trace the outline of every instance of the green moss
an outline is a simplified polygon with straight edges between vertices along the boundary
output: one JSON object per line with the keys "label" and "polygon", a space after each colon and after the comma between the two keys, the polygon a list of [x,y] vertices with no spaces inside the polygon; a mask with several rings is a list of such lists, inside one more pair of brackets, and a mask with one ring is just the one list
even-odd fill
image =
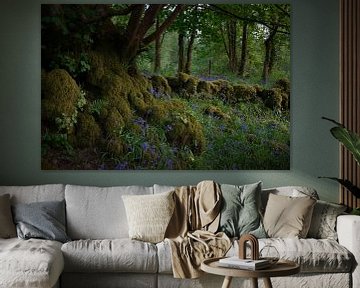
{"label": "green moss", "polygon": [[72,117],[76,113],[77,109],[76,105],[77,105],[78,100],[81,96],[81,92],[79,87],[73,78],[69,74],[66,70],[60,69],[55,69],[50,72],[43,75],[42,82],[42,117],[47,120],[53,121],[57,118],[64,117]]}
{"label": "green moss", "polygon": [[262,91],[261,95],[265,105],[266,106],[271,109],[274,110],[280,111],[282,107],[282,100],[283,94],[281,90],[277,88],[272,88],[274,89],[266,89]]}
{"label": "green moss", "polygon": [[280,89],[282,92],[282,101],[281,106],[283,110],[288,110],[290,107],[290,82],[288,79],[284,78],[285,79],[280,79],[275,82],[274,87]]}
{"label": "green moss", "polygon": [[198,85],[197,86],[197,92],[200,93],[205,93],[212,94],[213,92],[213,83],[212,83],[208,81],[199,81]]}
{"label": "green moss", "polygon": [[160,75],[155,75],[151,77],[152,86],[158,93],[165,94],[169,95],[171,92],[171,88],[167,80],[167,79]]}
{"label": "green moss", "polygon": [[214,88],[216,92],[215,93],[219,95],[222,99],[224,102],[232,104],[236,102],[236,100],[234,94],[234,89],[232,85],[229,81],[220,79],[212,82],[215,86]]}
{"label": "green moss", "polygon": [[121,138],[117,137],[112,137],[114,138],[110,138],[110,140],[106,142],[106,150],[111,154],[116,157],[122,157],[126,152],[126,145],[122,140]]}
{"label": "green moss", "polygon": [[278,88],[280,89],[285,93],[289,95],[290,95],[290,83],[289,79],[283,78],[284,79],[280,79],[276,81],[273,87],[274,88]]}
{"label": "green moss", "polygon": [[238,100],[251,101],[255,99],[257,92],[255,87],[249,85],[243,84],[239,84],[241,85],[235,85],[233,86],[234,92],[234,96],[236,100]]}
{"label": "green moss", "polygon": [[76,127],[76,142],[78,146],[83,148],[90,147],[94,147],[99,141],[101,137],[101,130],[94,117],[91,115],[83,113],[78,114],[78,121]]}
{"label": "green moss", "polygon": [[108,135],[117,135],[121,129],[125,127],[125,122],[122,116],[119,112],[117,108],[113,107],[112,107],[108,114],[107,118],[106,118],[104,127],[107,134]]}
{"label": "green moss", "polygon": [[143,98],[143,95],[139,93],[130,93],[128,98],[129,100],[130,106],[139,114],[143,116],[147,113],[148,107]]}
{"label": "green moss", "polygon": [[211,105],[204,110],[204,113],[213,117],[217,117],[216,118],[229,120],[230,118],[230,116],[225,113],[218,107]]}
{"label": "green moss", "polygon": [[178,74],[178,78],[181,83],[185,83],[189,80],[191,76],[188,74],[181,72]]}
{"label": "green moss", "polygon": [[174,119],[171,123],[172,128],[166,135],[171,145],[182,148],[186,147],[190,148],[192,152],[196,155],[200,155],[204,151],[206,143],[202,125],[193,117],[185,113],[177,114]]}
{"label": "green moss", "polygon": [[123,78],[118,75],[113,75],[109,77],[104,85],[102,98],[108,102],[110,107],[115,107],[120,113],[123,119],[127,121],[132,117],[132,113],[128,99],[128,95],[131,91],[132,83],[127,77]]}
{"label": "green moss", "polygon": [[181,80],[180,82],[179,78],[175,77],[166,77],[166,79],[172,91],[176,93],[180,93],[179,92],[181,88]]}

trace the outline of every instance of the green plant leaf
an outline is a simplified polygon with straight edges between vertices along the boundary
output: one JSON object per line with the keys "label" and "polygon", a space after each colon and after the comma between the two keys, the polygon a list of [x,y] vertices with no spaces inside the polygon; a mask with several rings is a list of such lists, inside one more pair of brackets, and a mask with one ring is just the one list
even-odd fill
{"label": "green plant leaf", "polygon": [[317,177],[320,178],[325,178],[330,179],[336,181],[342,185],[352,193],[356,198],[360,198],[360,188],[354,185],[351,181],[344,179],[342,179],[334,177]]}
{"label": "green plant leaf", "polygon": [[345,146],[353,155],[358,164],[360,165],[360,136],[353,132],[349,130],[343,125],[331,119],[324,117],[322,118],[329,121],[330,121],[336,124],[337,126],[338,127],[334,127],[330,130],[333,136]]}

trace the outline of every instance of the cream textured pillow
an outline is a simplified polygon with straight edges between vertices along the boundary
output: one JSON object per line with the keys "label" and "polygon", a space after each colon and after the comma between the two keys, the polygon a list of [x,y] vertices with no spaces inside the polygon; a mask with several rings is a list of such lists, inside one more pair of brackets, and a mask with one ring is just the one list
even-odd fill
{"label": "cream textured pillow", "polygon": [[301,238],[306,238],[309,228],[314,207],[316,200],[310,197],[292,197],[270,194],[269,197],[264,216],[263,222],[265,230],[269,237],[288,238],[298,237]]}
{"label": "cream textured pillow", "polygon": [[151,195],[126,195],[122,196],[126,212],[129,229],[129,238],[154,243],[161,242],[164,238],[167,227],[174,211],[175,203],[173,196],[174,191]]}
{"label": "cream textured pillow", "polygon": [[9,194],[5,194],[1,196],[0,197],[0,238],[12,238],[17,236],[16,231],[15,224],[14,224],[12,215],[11,210],[10,198]]}

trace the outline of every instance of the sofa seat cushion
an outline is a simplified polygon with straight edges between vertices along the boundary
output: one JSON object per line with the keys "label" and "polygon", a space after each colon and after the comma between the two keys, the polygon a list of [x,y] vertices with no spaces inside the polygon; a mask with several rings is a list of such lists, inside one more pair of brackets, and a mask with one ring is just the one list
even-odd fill
{"label": "sofa seat cushion", "polygon": [[[355,262],[352,254],[343,246],[334,240],[326,239],[318,239],[308,238],[304,239],[294,238],[269,238],[265,239],[259,239],[259,251],[266,245],[275,247],[278,252],[281,259],[285,259],[293,261],[300,265],[302,273],[307,273],[350,272]],[[235,242],[233,246],[228,252],[228,256],[233,256],[237,254],[238,248],[237,242]]]}
{"label": "sofa seat cushion", "polygon": [[0,287],[25,287],[29,288],[34,287],[40,288],[45,287],[53,287],[56,283],[63,270],[64,264],[64,260],[61,251],[61,243],[59,242],[47,240],[35,239],[24,240],[16,238],[9,239],[0,239]]}
{"label": "sofa seat cushion", "polygon": [[80,240],[68,242],[63,245],[61,249],[63,253],[65,262],[65,272],[122,272],[145,273],[156,273],[158,267],[156,245],[149,243],[125,238],[120,239],[88,240]]}
{"label": "sofa seat cushion", "polygon": [[[259,249],[261,250],[265,245],[274,246],[279,253],[281,259],[285,259],[294,261],[300,265],[302,273],[325,273],[329,272],[331,273],[350,272],[355,262],[352,254],[344,247],[334,240],[326,239],[314,239],[310,238],[306,239],[290,238],[268,238],[266,239],[259,239]],[[167,274],[172,273],[171,258],[171,249],[166,241],[157,244],[159,264],[159,273]],[[238,255],[238,243],[236,240],[227,254],[227,256],[233,256]]]}

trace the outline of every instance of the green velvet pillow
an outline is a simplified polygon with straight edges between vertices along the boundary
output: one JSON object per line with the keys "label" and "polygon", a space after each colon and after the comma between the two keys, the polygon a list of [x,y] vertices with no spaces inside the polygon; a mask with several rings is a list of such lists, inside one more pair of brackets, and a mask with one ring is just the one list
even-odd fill
{"label": "green velvet pillow", "polygon": [[222,197],[223,197],[222,206],[220,217],[219,231],[225,232],[230,237],[239,237],[244,234],[252,234],[259,238],[266,238],[266,234],[262,224],[262,221],[260,213],[260,206],[261,182],[256,182],[258,183],[240,186],[224,184],[221,185]]}

